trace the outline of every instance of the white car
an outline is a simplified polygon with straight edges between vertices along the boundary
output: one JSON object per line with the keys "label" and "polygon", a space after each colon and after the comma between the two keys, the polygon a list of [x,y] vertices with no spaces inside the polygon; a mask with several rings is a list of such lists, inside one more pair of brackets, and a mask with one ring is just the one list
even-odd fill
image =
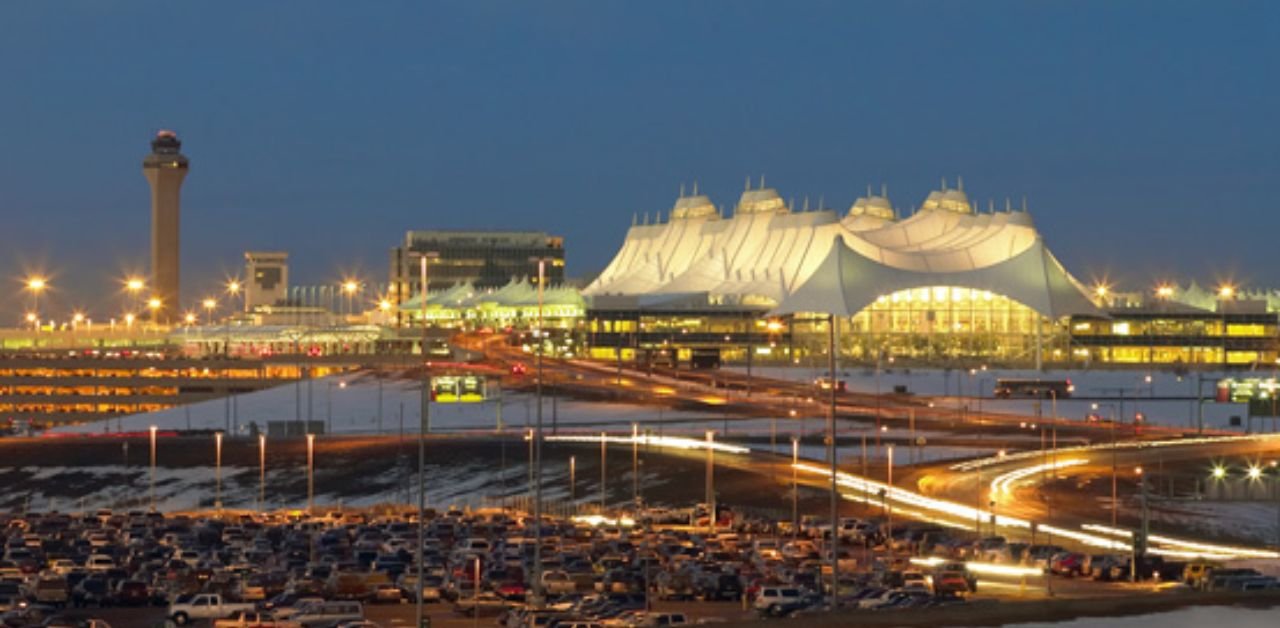
{"label": "white car", "polygon": [[804,593],[801,589],[792,587],[780,587],[768,586],[762,588],[753,605],[754,608],[759,611],[765,611],[776,605],[781,605],[799,602],[804,597]]}

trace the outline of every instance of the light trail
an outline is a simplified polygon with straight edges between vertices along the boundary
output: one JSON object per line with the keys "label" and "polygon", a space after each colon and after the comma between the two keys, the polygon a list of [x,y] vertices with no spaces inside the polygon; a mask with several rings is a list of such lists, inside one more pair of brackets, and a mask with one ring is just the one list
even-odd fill
{"label": "light trail", "polygon": [[[937,522],[948,521],[937,516],[957,518],[965,522],[964,529],[973,529],[976,521],[994,521],[996,525],[1008,528],[1030,529],[1032,521],[996,514],[953,502],[929,497],[843,472],[838,472],[836,477],[838,486],[855,491],[861,494],[846,497],[871,503],[874,498],[912,506],[923,514],[932,513],[923,520]],[[1149,551],[1156,554],[1229,558],[1280,558],[1279,552],[1196,542],[1159,535],[1149,535],[1149,542],[1168,547],[1153,547]],[[1120,552],[1132,552],[1132,545],[1112,538],[1118,534],[1103,535],[1090,532],[1098,532],[1100,527],[1089,524],[1083,526],[1086,531],[1072,530],[1037,522],[1036,530],[1074,540],[1085,545]],[[830,470],[808,462],[795,464],[796,470],[830,478]],[[1133,536],[1130,532],[1125,531],[1123,536]],[[951,527],[959,527],[952,523]]]}
{"label": "light trail", "polygon": [[[1114,444],[1105,443],[1053,449],[1058,455],[1112,450],[1113,446],[1117,450],[1155,448],[1272,440],[1280,439],[1280,434],[1259,434],[1253,435],[1186,438],[1149,441],[1121,441]],[[1029,450],[1015,453],[986,457],[954,464],[948,468],[953,471],[968,472],[994,465],[1036,458],[1044,455],[1043,450]]]}
{"label": "light trail", "polygon": [[[643,435],[635,436],[603,436],[604,441],[611,444],[636,444],[687,450],[705,450],[709,448],[719,453],[744,454],[752,452],[749,448],[724,443],[716,441],[709,442],[705,440],[684,437]],[[560,442],[571,442],[599,444],[602,440],[602,436],[576,435],[544,436],[545,441]]]}
{"label": "light trail", "polygon": [[1050,471],[1087,464],[1089,460],[1085,458],[1075,458],[1049,463],[1041,464],[1014,470],[998,476],[991,481],[990,488],[992,493],[1008,494],[1013,484],[1027,478]]}

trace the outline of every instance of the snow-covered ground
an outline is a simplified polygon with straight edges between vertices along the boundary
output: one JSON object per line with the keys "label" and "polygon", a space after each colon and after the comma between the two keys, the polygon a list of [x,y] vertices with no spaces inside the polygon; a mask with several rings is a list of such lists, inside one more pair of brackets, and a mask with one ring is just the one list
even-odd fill
{"label": "snow-covered ground", "polygon": [[[980,402],[982,411],[1036,414],[1037,402],[1033,400],[1001,400],[992,397],[995,381],[1002,378],[1070,379],[1075,387],[1075,398],[1059,400],[1056,405],[1057,417],[1081,420],[1093,411],[1105,415],[1113,413],[1127,422],[1138,412],[1143,413],[1150,424],[1195,429],[1197,420],[1197,385],[1207,400],[1203,405],[1204,426],[1208,429],[1244,429],[1229,427],[1230,416],[1246,417],[1246,407],[1242,404],[1213,404],[1214,381],[1223,377],[1271,377],[1271,372],[1249,374],[1208,372],[1179,376],[1169,371],[1119,370],[980,370],[971,375],[969,371],[925,368],[901,368],[888,365],[877,375],[874,368],[841,368],[839,376],[851,390],[868,393],[893,391],[896,386],[904,386],[910,393],[942,397],[937,402],[946,406],[978,408]],[[828,374],[824,367],[797,366],[793,367],[754,367],[753,375],[793,381],[810,381]],[[1254,419],[1254,431],[1274,431],[1272,419]],[[1039,403],[1039,412],[1048,418],[1054,411],[1053,402],[1046,400]],[[1182,397],[1190,400],[1159,400],[1152,397]],[[1092,410],[1092,403],[1100,403],[1099,410]],[[745,368],[731,367],[738,372],[745,372]],[[1101,402],[1091,398],[1108,397]]]}
{"label": "snow-covered ground", "polygon": [[[393,434],[403,430],[416,430],[420,416],[421,387],[419,383],[387,378],[380,383],[373,377],[345,375],[327,377],[234,396],[92,423],[59,427],[50,431],[56,434],[107,432],[145,432],[152,424],[163,430],[205,430],[222,429],[234,434],[248,434],[250,422],[264,429],[267,422],[301,419],[325,422],[333,434]],[[553,425],[569,430],[630,429],[631,422],[668,425],[673,431],[694,430],[687,425],[718,425],[723,415],[665,409],[640,405],[556,399],[547,395],[543,402],[543,424],[549,431]],[[430,403],[429,416],[433,431],[447,432],[526,428],[536,422],[536,397],[527,394],[505,393],[499,399],[478,403]]]}

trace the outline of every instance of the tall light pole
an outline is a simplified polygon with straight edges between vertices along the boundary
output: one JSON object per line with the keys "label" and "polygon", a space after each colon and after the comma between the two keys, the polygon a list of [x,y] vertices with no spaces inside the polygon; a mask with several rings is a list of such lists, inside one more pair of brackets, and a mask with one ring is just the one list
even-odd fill
{"label": "tall light pole", "polygon": [[607,437],[605,432],[600,432],[601,462],[601,478],[600,503],[601,515],[605,513],[607,501]]}
{"label": "tall light pole", "polygon": [[219,431],[214,433],[215,441],[215,508],[221,515],[222,505],[222,500],[221,496],[222,492],[221,469],[222,452],[223,432]]}
{"label": "tall light pole", "polygon": [[202,300],[202,306],[205,310],[206,314],[206,326],[211,327],[212,325],[212,314],[217,305],[217,301],[212,298],[206,298]]}
{"label": "tall light pole", "polygon": [[150,511],[155,513],[156,509],[155,489],[156,469],[157,426],[152,424],[149,428],[150,444],[150,485],[149,489],[150,503]]}
{"label": "tall light pole", "polygon": [[639,442],[638,427],[638,423],[632,422],[632,456],[633,496],[633,501],[638,509],[640,502],[638,464],[638,446]]}
{"label": "tall light pole", "polygon": [[259,511],[265,511],[265,467],[266,457],[265,453],[266,443],[266,434],[259,433],[258,437],[259,453]]}
{"label": "tall light pole", "polygon": [[[828,452],[830,467],[830,519],[832,542],[830,560],[832,575],[832,586],[831,597],[832,607],[838,607],[838,564],[836,546],[838,519],[838,458],[836,422],[836,392],[837,388],[836,355],[838,348],[836,344],[838,317],[831,313],[829,317],[829,373],[830,381],[828,417]],[[877,428],[877,439],[880,432]]]}
{"label": "tall light pole", "polygon": [[38,321],[40,317],[39,304],[40,294],[47,288],[47,281],[42,277],[34,276],[28,278],[25,283],[25,288],[32,294],[32,313],[34,313],[37,321],[36,330],[39,330]]}
{"label": "tall light pole", "polygon": [[[889,494],[893,487],[894,445],[890,444],[886,447],[887,461],[887,485],[884,503],[886,515],[887,542],[890,556],[893,557],[894,549],[892,535],[893,527],[892,508]],[[833,527],[833,539],[835,529]]]}
{"label": "tall light pole", "polygon": [[143,279],[135,276],[126,278],[124,282],[124,286],[131,299],[126,309],[130,312],[136,312],[138,308],[138,296],[145,287],[145,283]]}
{"label": "tall light pole", "polygon": [[346,300],[346,315],[349,316],[352,314],[353,304],[353,296],[359,288],[359,284],[356,280],[348,279],[341,284],[341,289],[345,296]]}
{"label": "tall light pole", "polygon": [[570,501],[571,503],[576,502],[576,456],[571,455],[569,459],[569,465]]}
{"label": "tall light pole", "polygon": [[706,485],[705,487],[706,495],[705,499],[708,510],[708,524],[710,532],[714,535],[716,523],[716,501],[714,487],[714,432],[710,430],[705,431],[706,447]]}
{"label": "tall light pole", "polygon": [[793,541],[798,534],[798,459],[799,439],[793,435],[791,440],[792,444],[792,532]]}
{"label": "tall light pole", "polygon": [[307,507],[308,515],[313,514],[314,500],[314,451],[315,435],[311,433],[306,434],[307,450],[307,484],[308,488]]}
{"label": "tall light pole", "polygon": [[543,288],[545,281],[545,258],[533,258],[537,263],[538,272],[537,287],[537,327],[535,336],[536,344],[536,413],[535,430],[533,435],[535,466],[534,517],[536,525],[534,539],[533,592],[533,604],[536,609],[543,604],[542,567],[542,498],[543,478],[542,455],[543,427],[543,357],[545,337],[543,315]]}
{"label": "tall light pole", "polygon": [[425,542],[425,505],[426,501],[425,482],[425,436],[430,430],[429,408],[431,396],[431,383],[427,355],[427,328],[428,260],[439,256],[434,252],[421,252],[420,256],[420,309],[422,322],[421,350],[424,370],[419,431],[418,432],[418,468],[417,472],[418,494],[417,546],[415,550],[416,564],[416,585],[415,626],[423,626],[424,611],[422,590],[424,579],[424,564],[423,546]]}
{"label": "tall light pole", "polygon": [[1111,458],[1112,464],[1111,481],[1112,487],[1111,522],[1112,527],[1116,527],[1118,522],[1118,470],[1117,447],[1116,424],[1117,420],[1116,413],[1116,406],[1110,403],[1104,404],[1093,403],[1090,408],[1096,410],[1103,406],[1109,406],[1111,414],[1110,428],[1111,442]]}

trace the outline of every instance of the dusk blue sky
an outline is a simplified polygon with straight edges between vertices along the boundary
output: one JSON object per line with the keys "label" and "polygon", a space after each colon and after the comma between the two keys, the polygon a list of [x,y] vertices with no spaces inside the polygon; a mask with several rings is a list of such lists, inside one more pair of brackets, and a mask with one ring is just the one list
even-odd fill
{"label": "dusk blue sky", "polygon": [[130,269],[146,270],[150,199],[139,165],[157,128],[176,129],[193,164],[183,192],[183,292],[191,303],[240,266],[244,249],[288,250],[297,283],[331,282],[349,271],[385,283],[388,251],[411,228],[529,228],[565,236],[570,276],[592,275],[611,259],[634,213],[669,211],[681,184],[697,180],[719,205],[733,206],[747,176],[763,175],[786,198],[821,197],[842,212],[868,185],[885,183],[899,208],[916,206],[941,177],[961,177],[978,203],[1026,196],[1035,221],[1067,268],[1084,281],[1106,274],[1132,289],[1166,277],[1280,287],[1274,242],[1280,223],[1280,80],[1280,6],[1271,2],[522,2],[90,2],[0,3],[0,274],[18,280],[28,268],[53,274],[59,303],[108,310],[117,279]]}

